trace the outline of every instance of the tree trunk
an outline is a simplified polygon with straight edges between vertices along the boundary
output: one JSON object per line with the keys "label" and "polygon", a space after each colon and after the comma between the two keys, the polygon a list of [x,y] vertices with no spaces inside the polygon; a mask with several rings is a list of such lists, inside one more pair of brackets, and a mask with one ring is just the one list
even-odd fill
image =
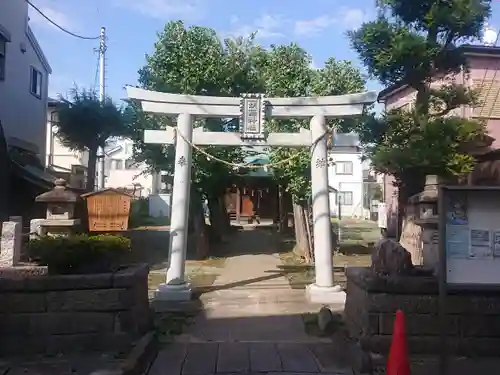
{"label": "tree trunk", "polygon": [[285,229],[288,225],[288,216],[286,212],[285,206],[284,191],[283,187],[280,184],[278,187],[278,215],[279,219],[278,224],[278,232],[281,233],[285,232]]}
{"label": "tree trunk", "polygon": [[307,241],[308,246],[308,250],[305,254],[306,261],[309,263],[314,262],[314,251],[313,253],[314,243],[313,228],[311,228],[312,219],[311,221],[310,218],[310,213],[313,212],[306,207],[304,210],[304,214],[306,230],[308,242]]}
{"label": "tree trunk", "polygon": [[208,204],[210,224],[211,237],[213,241],[217,242],[221,242],[225,238],[229,231],[230,224],[223,200],[218,196],[209,196],[207,200],[208,200]]}
{"label": "tree trunk", "polygon": [[89,191],[93,191],[95,188],[96,173],[97,153],[97,147],[93,149],[89,149],[89,154],[87,170],[87,180],[86,189]]}
{"label": "tree trunk", "polygon": [[189,232],[188,243],[188,254],[193,254],[196,259],[201,259],[206,258],[209,254],[209,247],[208,234],[205,222],[201,195],[199,193],[195,188],[192,188],[191,192],[189,216],[189,227],[188,234]]}
{"label": "tree trunk", "polygon": [[306,254],[310,253],[309,244],[306,225],[303,205],[293,202],[294,225],[296,244],[294,251],[298,255],[306,257]]}
{"label": "tree trunk", "polygon": [[410,197],[423,191],[425,183],[425,177],[420,178],[415,176],[413,177],[406,177],[404,181],[399,185],[398,190],[398,227],[397,240],[399,241],[402,233],[405,214],[407,204]]}
{"label": "tree trunk", "polygon": [[228,213],[227,212],[227,208],[225,202],[225,196],[223,196],[219,198],[219,204],[221,220],[221,224],[223,225],[225,233],[229,234],[231,230],[231,226],[230,217]]}

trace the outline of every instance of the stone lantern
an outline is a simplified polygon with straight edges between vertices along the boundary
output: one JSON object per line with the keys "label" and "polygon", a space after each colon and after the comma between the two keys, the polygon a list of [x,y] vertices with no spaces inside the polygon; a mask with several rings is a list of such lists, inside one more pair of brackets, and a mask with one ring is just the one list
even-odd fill
{"label": "stone lantern", "polygon": [[[80,199],[79,195],[67,189],[67,184],[65,180],[60,178],[54,182],[55,187],[51,190],[40,195],[35,198],[35,202],[45,203],[47,206],[45,219],[38,219],[32,220],[32,226],[38,227],[36,231],[39,235],[48,234],[68,234],[75,231],[80,224],[80,220],[75,218],[75,208],[77,203]],[[33,223],[36,220],[36,224]]]}
{"label": "stone lantern", "polygon": [[442,182],[438,176],[432,175],[427,175],[426,178],[424,190],[419,194],[416,202],[418,209],[418,216],[415,221],[415,224],[419,225],[422,229],[421,237],[422,243],[423,264],[424,268],[431,270],[436,271],[438,259],[438,202],[439,186]]}

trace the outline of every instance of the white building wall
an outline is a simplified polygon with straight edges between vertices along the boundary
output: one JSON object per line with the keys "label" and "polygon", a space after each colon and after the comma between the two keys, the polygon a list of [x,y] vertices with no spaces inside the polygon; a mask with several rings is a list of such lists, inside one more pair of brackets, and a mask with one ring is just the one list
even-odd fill
{"label": "white building wall", "polygon": [[[0,34],[6,34],[11,39],[6,44],[6,66],[5,79],[0,81],[0,118],[8,143],[10,138],[17,138],[23,141],[33,144],[33,151],[37,151],[42,162],[45,160],[46,138],[46,115],[48,88],[50,69],[46,61],[42,62],[36,50],[43,55],[35,38],[28,26],[28,5],[26,1],[16,0],[0,1]],[[31,73],[32,66],[42,74],[42,83],[41,94],[39,98],[30,93]]]}
{"label": "white building wall", "polygon": [[57,129],[57,111],[54,107],[47,110],[47,125],[46,132],[47,130],[46,141],[46,165],[49,166],[58,167],[71,170],[72,165],[79,165],[88,167],[88,152],[84,151],[85,152],[75,151],[71,150],[62,144],[56,135]]}
{"label": "white building wall", "polygon": [[148,196],[153,193],[153,176],[147,172],[147,174],[143,173],[146,169],[146,165],[134,165],[130,167],[127,167],[127,161],[133,157],[133,141],[126,139],[118,139],[115,147],[111,150],[107,152],[106,159],[106,187],[117,188],[133,188],[135,184],[140,184],[142,188],[141,195],[144,196]]}
{"label": "white building wall", "polygon": [[[349,199],[345,203],[341,205],[341,217],[350,217],[354,216],[363,217],[363,165],[361,159],[361,152],[355,152],[346,152],[344,153],[330,152],[330,157],[336,164],[329,167],[329,186],[346,195],[353,198]],[[332,216],[338,216],[338,206],[336,193],[330,191],[329,195],[330,199],[330,209]],[[340,166],[344,163],[348,163],[352,165],[352,173],[343,173]]]}
{"label": "white building wall", "polygon": [[142,170],[133,168],[135,169],[129,170],[115,170],[111,169],[106,179],[106,187],[115,188],[133,188],[134,184],[140,184],[142,188],[142,196],[149,196],[152,192],[152,186],[153,186],[151,174],[141,174]]}

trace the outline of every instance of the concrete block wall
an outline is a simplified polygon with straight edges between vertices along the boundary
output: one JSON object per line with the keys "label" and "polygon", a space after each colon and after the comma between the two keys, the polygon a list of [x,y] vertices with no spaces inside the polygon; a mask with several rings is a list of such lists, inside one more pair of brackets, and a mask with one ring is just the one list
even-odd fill
{"label": "concrete block wall", "polygon": [[125,350],[148,330],[151,324],[151,315],[149,307],[147,279],[149,270],[145,264],[126,268],[112,274],[64,275],[51,275],[32,272],[21,274],[13,268],[7,277],[4,272],[0,280],[0,337],[2,341],[0,353],[5,355],[38,353],[43,354],[53,354],[77,351]]}
{"label": "concrete block wall", "polygon": [[[441,346],[440,336],[441,328],[439,317],[438,292],[438,282],[434,277],[415,276],[396,279],[382,279],[373,275],[370,269],[353,267],[347,270],[347,297],[345,309],[346,322],[350,335],[359,341],[364,349],[376,353],[387,354],[390,346],[395,314],[398,309],[405,311],[408,345],[411,353],[426,354],[438,354]],[[453,293],[447,297],[447,324],[449,352],[456,355],[473,356],[496,356],[500,354],[500,295],[492,291],[481,291]]]}

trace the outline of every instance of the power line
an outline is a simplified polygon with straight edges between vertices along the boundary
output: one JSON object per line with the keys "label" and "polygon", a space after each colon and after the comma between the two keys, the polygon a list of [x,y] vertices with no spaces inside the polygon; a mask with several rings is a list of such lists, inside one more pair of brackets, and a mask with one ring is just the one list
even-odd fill
{"label": "power line", "polygon": [[51,19],[46,15],[37,7],[29,0],[25,0],[29,5],[45,19],[54,26],[61,30],[62,31],[74,37],[85,40],[96,40],[100,38],[100,36],[94,37],[88,37],[79,35],[68,30],[61,26]]}

